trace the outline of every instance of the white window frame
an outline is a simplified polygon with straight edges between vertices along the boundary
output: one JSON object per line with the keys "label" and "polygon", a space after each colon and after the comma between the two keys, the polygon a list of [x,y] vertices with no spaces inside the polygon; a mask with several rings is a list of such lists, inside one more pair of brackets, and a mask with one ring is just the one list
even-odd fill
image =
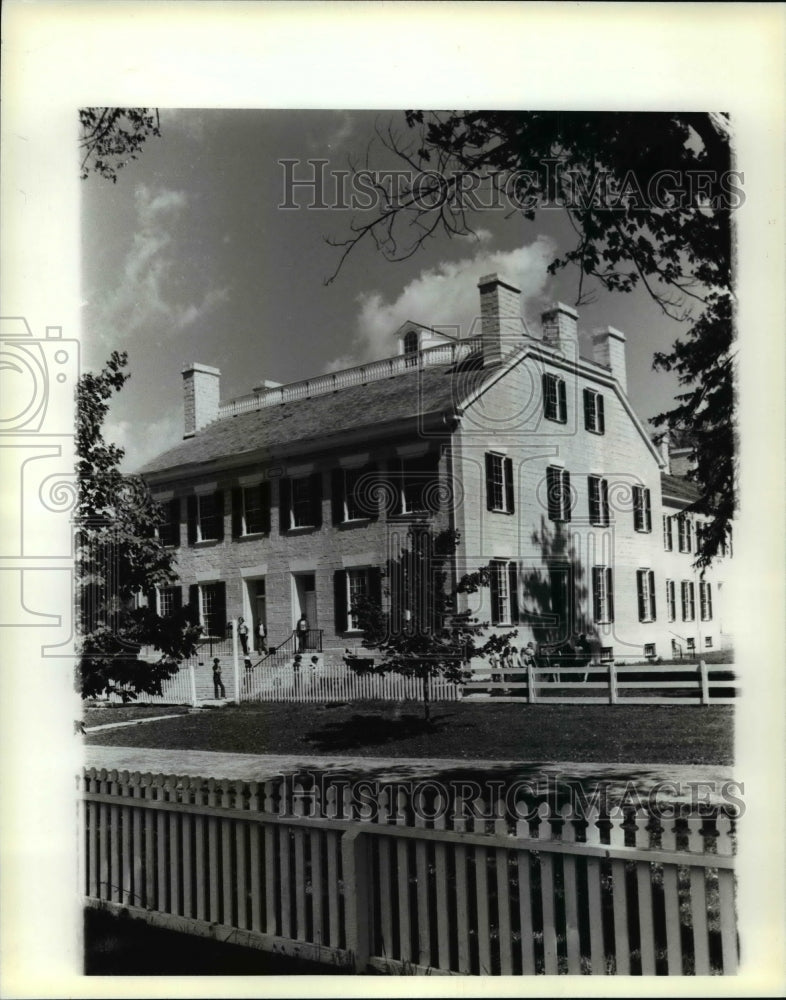
{"label": "white window frame", "polygon": [[692,519],[687,514],[682,514],[677,517],[678,527],[678,549],[680,553],[692,553],[693,530]]}
{"label": "white window frame", "polygon": [[[261,491],[259,486],[241,487],[241,536],[244,537],[251,535],[264,534],[264,528],[252,531],[248,530],[247,507],[247,494],[252,491],[256,492],[257,496],[260,496]],[[257,509],[263,513],[263,507],[261,504]],[[262,521],[264,519],[263,514],[261,514]]]}
{"label": "white window frame", "polygon": [[[584,412],[585,414],[585,429],[589,432],[598,435],[605,435],[605,404],[598,402],[604,398],[599,391],[589,388],[584,388],[584,400],[591,399],[591,407],[589,413],[585,402]],[[601,407],[603,405],[603,423],[601,426]]]}
{"label": "white window frame", "polygon": [[701,579],[699,586],[700,621],[711,621],[713,616],[711,583]]}
{"label": "white window frame", "polygon": [[[196,529],[196,542],[217,541],[219,536],[218,529],[214,535],[206,536],[203,530],[203,520],[212,518],[217,528],[216,493],[197,494]],[[203,514],[203,502],[210,501],[213,506],[212,514]]]}
{"label": "white window frame", "polygon": [[651,496],[650,489],[642,485],[633,486],[634,514],[634,531],[641,533],[650,533],[652,529],[651,506]]}
{"label": "white window frame", "polygon": [[[562,424],[567,423],[567,405],[565,380],[556,374],[546,372],[545,378],[549,387],[545,392],[544,399],[544,418]],[[549,413],[553,401],[553,413]],[[560,393],[560,383],[564,387]]]}
{"label": "white window frame", "polygon": [[[639,612],[639,621],[643,623],[650,623],[656,621],[656,603],[654,577],[654,572],[649,568],[644,567],[636,571],[637,591],[637,597]],[[644,609],[643,617],[641,612],[642,604]]]}
{"label": "white window frame", "polygon": [[[350,496],[354,497],[357,482],[365,473],[365,469],[343,469],[342,497],[343,523],[366,520],[370,517],[369,513],[358,510],[356,502],[354,512],[350,507]],[[350,482],[353,483],[350,489]]]}
{"label": "white window frame", "polygon": [[672,622],[676,621],[676,590],[675,581],[671,579],[666,579],[666,599],[667,621]]}
{"label": "white window frame", "polygon": [[[345,569],[346,589],[346,607],[347,611],[346,632],[360,632],[360,627],[351,610],[354,596],[368,596],[370,592],[370,572],[368,567],[349,567]],[[363,580],[363,585],[360,591],[356,589],[353,595],[353,581]]]}
{"label": "white window frame", "polygon": [[212,589],[220,585],[217,580],[198,584],[199,590],[199,619],[205,636],[210,635],[218,637],[223,637],[224,628],[220,628],[212,632],[207,628],[208,617],[215,615],[215,610],[208,608],[208,595],[212,593]]}
{"label": "white window frame", "polygon": [[156,613],[163,618],[171,617],[174,611],[174,597],[175,587],[157,587],[155,592],[156,594]]}
{"label": "white window frame", "polygon": [[673,551],[673,519],[672,515],[663,514],[662,518],[663,524],[663,532],[664,550],[669,552]]}
{"label": "white window frame", "polygon": [[[435,471],[434,485],[439,482],[439,472],[433,469],[412,468],[412,465],[425,460],[429,456],[423,455],[418,458],[410,459],[400,458],[400,509],[402,514],[420,514],[429,513],[428,507],[422,504],[423,489],[426,485],[425,471]],[[413,481],[420,481],[419,494],[421,498],[421,506],[409,506],[406,491],[409,476],[414,477]]]}
{"label": "white window frame", "polygon": [[681,581],[681,595],[682,617],[682,621],[695,621],[695,590],[693,581],[687,580]]}
{"label": "white window frame", "polygon": [[[614,619],[612,611],[614,606],[613,597],[613,591],[614,581],[613,568],[605,565],[596,565],[591,568],[592,604],[593,621],[597,624],[611,624]],[[600,609],[599,616],[594,615],[596,606]]]}
{"label": "white window frame", "polygon": [[[506,456],[495,452],[488,453],[492,461],[492,470],[494,493],[491,499],[492,503],[490,510],[494,512],[507,513],[513,513],[508,509],[507,498],[509,490],[512,489],[512,483],[508,484],[505,470],[507,465],[505,461]],[[497,492],[499,492],[499,505],[497,502]]]}
{"label": "white window frame", "polygon": [[510,589],[510,576],[511,568],[514,564],[511,560],[495,559],[490,562],[491,573],[489,590],[491,601],[491,624],[496,626],[513,624],[512,619],[512,603]]}
{"label": "white window frame", "polygon": [[686,641],[686,651],[689,653],[695,653],[696,651],[695,642],[695,638],[689,636]]}
{"label": "white window frame", "polygon": [[[608,526],[610,521],[610,511],[608,495],[608,479],[595,475],[589,475],[588,480],[588,490],[590,523],[594,526]],[[597,493],[595,502],[593,502],[593,482],[597,483]]]}
{"label": "white window frame", "polygon": [[[313,509],[314,505],[312,489],[312,480],[310,476],[303,476],[290,479],[289,509],[290,515],[290,529],[310,528],[314,527]],[[298,503],[307,505],[308,514],[306,523],[297,523],[296,511]],[[296,484],[305,484],[305,497],[296,497],[297,490],[301,488]]]}
{"label": "white window frame", "polygon": [[572,514],[572,496],[570,480],[570,473],[564,467],[551,465],[547,468],[547,486],[549,477],[549,469],[556,475],[559,488],[559,509],[557,518],[551,518],[551,505],[550,498],[547,498],[547,504],[549,519],[559,522],[570,522]]}

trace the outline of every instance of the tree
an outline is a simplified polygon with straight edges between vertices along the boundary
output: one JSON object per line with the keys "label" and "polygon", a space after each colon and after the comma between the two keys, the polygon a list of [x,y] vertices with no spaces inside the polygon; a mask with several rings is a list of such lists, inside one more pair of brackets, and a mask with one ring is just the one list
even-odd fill
{"label": "tree", "polygon": [[435,533],[425,525],[410,528],[409,545],[397,558],[389,561],[386,574],[390,607],[385,609],[381,601],[371,596],[360,597],[353,602],[350,609],[362,632],[362,646],[380,655],[378,659],[364,658],[348,652],[343,659],[351,668],[361,673],[387,674],[391,672],[421,679],[425,720],[430,721],[430,683],[432,677],[442,677],[449,682],[458,683],[466,678],[467,664],[474,658],[506,652],[516,631],[488,636],[483,635],[489,622],[482,623],[468,612],[457,612],[457,595],[474,593],[490,583],[489,567],[484,567],[471,574],[465,574],[454,588],[448,586],[452,558],[460,542],[460,534],[453,529]]}
{"label": "tree", "polygon": [[[147,606],[135,606],[139,595],[151,595],[157,587],[171,586],[177,579],[172,556],[157,537],[157,527],[163,522],[162,511],[140,478],[121,474],[119,467],[124,451],[103,439],[102,428],[112,395],[128,380],[126,353],[113,352],[105,368],[99,374],[84,373],[77,384],[77,421],[76,600],[79,637],[79,687],[83,698],[117,692],[126,700],[133,700],[139,692],[161,693],[161,682],[177,671],[179,661],[193,654],[200,629],[189,622],[187,608],[176,612],[170,617],[161,617],[150,599]],[[137,655],[142,645],[152,647],[161,654],[156,662],[141,661]]]}
{"label": "tree", "polygon": [[80,167],[80,177],[85,180],[91,172],[117,183],[117,172],[130,161],[136,159],[141,148],[150,136],[161,137],[158,108],[84,108],[79,110],[80,132],[79,144],[82,156]]}
{"label": "tree", "polygon": [[[654,355],[654,368],[675,372],[683,389],[673,408],[652,418],[653,425],[677,433],[690,429],[694,443],[694,469],[689,473],[702,495],[689,509],[708,515],[712,523],[703,535],[696,563],[704,567],[724,546],[736,507],[736,473],[733,423],[733,367],[732,210],[742,204],[741,175],[732,173],[728,115],[687,112],[672,113],[454,112],[441,114],[410,110],[404,114],[407,131],[377,131],[385,146],[403,160],[411,176],[397,179],[393,192],[388,174],[376,176],[378,201],[370,219],[352,225],[348,238],[327,241],[343,250],[328,283],[335,279],[348,255],[362,242],[369,241],[390,261],[409,259],[432,235],[471,236],[473,213],[504,204],[531,222],[542,209],[564,210],[575,232],[575,244],[549,264],[552,275],[571,265],[578,270],[576,305],[591,301],[597,288],[628,293],[641,284],[669,317],[685,325],[684,335],[675,340],[671,351]],[[356,176],[372,165],[352,165]],[[365,173],[363,191],[369,191],[369,174]]]}

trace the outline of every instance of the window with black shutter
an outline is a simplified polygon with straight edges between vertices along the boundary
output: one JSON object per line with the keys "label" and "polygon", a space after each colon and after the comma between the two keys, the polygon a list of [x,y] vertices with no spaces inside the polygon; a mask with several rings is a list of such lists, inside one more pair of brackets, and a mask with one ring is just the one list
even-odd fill
{"label": "window with black shutter", "polygon": [[432,453],[418,458],[402,459],[400,463],[401,513],[419,513],[434,512],[437,507],[438,491],[438,456]]}
{"label": "window with black shutter", "polygon": [[491,511],[512,514],[515,510],[513,476],[513,464],[510,458],[495,453],[486,453],[485,459],[486,477],[486,508]]}
{"label": "window with black shutter", "polygon": [[347,631],[347,574],[345,570],[338,570],[334,572],[334,619],[335,631],[339,634]]}
{"label": "window with black shutter", "polygon": [[655,593],[654,582],[654,574],[652,570],[642,569],[637,571],[637,593],[639,621],[644,622],[656,621]]}
{"label": "window with black shutter", "polygon": [[159,538],[162,544],[166,547],[178,547],[180,544],[180,499],[176,498],[169,501],[163,505],[163,509],[164,519],[159,528]]}
{"label": "window with black shutter", "polygon": [[596,624],[606,624],[614,621],[613,597],[613,572],[611,567],[601,566],[593,566],[592,574],[593,619]]}
{"label": "window with black shutter", "polygon": [[650,490],[642,486],[634,486],[633,491],[634,513],[634,529],[639,532],[650,532],[652,527],[651,514],[651,505]]}
{"label": "window with black shutter", "polygon": [[187,497],[187,533],[189,546],[196,544],[198,536],[197,528],[198,506],[198,498],[193,495]]}
{"label": "window with black shutter", "polygon": [[604,396],[594,390],[585,388],[583,392],[585,429],[596,434],[605,434]]}
{"label": "window with black shutter", "polygon": [[542,383],[544,403],[544,415],[546,419],[566,424],[567,418],[566,389],[565,381],[554,374],[544,373],[542,377]]}
{"label": "window with black shutter", "polygon": [[558,521],[569,521],[571,517],[572,502],[570,482],[570,475],[566,470],[556,467],[547,467],[547,495],[548,515],[551,520]]}
{"label": "window with black shutter", "polygon": [[595,476],[589,476],[588,481],[589,515],[591,524],[598,526],[605,526],[609,524],[608,480]]}

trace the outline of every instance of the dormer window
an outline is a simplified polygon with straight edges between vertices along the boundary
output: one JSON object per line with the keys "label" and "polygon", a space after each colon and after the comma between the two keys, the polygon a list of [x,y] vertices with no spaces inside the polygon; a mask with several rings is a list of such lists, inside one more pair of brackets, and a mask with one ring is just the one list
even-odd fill
{"label": "dormer window", "polygon": [[403,342],[404,351],[407,367],[417,365],[417,355],[419,348],[419,334],[417,330],[410,330],[405,336]]}

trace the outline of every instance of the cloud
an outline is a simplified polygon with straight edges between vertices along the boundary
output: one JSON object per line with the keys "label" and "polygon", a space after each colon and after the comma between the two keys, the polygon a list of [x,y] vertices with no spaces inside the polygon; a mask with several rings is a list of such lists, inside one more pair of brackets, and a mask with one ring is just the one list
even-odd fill
{"label": "cloud", "polygon": [[131,473],[136,471],[149,460],[181,442],[183,435],[183,419],[182,406],[169,409],[160,419],[149,422],[143,420],[117,420],[108,414],[103,430],[105,440],[123,448],[126,453],[121,465],[122,472]]}
{"label": "cloud", "polygon": [[141,184],[135,191],[136,227],[116,285],[102,298],[95,303],[92,320],[94,331],[104,344],[114,346],[132,334],[159,340],[177,334],[211,312],[228,298],[228,288],[203,287],[200,281],[193,283],[201,289],[197,297],[184,295],[180,287],[194,277],[183,272],[183,261],[189,259],[179,246],[178,228],[189,202],[185,192],[165,189],[153,190]]}
{"label": "cloud", "polygon": [[555,246],[549,238],[540,235],[532,244],[509,251],[496,251],[481,249],[471,258],[441,262],[432,269],[425,270],[404,288],[396,300],[388,303],[379,292],[364,293],[359,298],[360,310],[357,323],[357,332],[352,353],[335,359],[329,366],[329,371],[395,354],[397,349],[394,334],[406,320],[410,320],[430,326],[450,328],[450,332],[463,337],[479,331],[479,304],[478,281],[481,276],[497,272],[521,289],[525,318],[528,301],[542,296],[548,279],[547,268],[555,253]]}

